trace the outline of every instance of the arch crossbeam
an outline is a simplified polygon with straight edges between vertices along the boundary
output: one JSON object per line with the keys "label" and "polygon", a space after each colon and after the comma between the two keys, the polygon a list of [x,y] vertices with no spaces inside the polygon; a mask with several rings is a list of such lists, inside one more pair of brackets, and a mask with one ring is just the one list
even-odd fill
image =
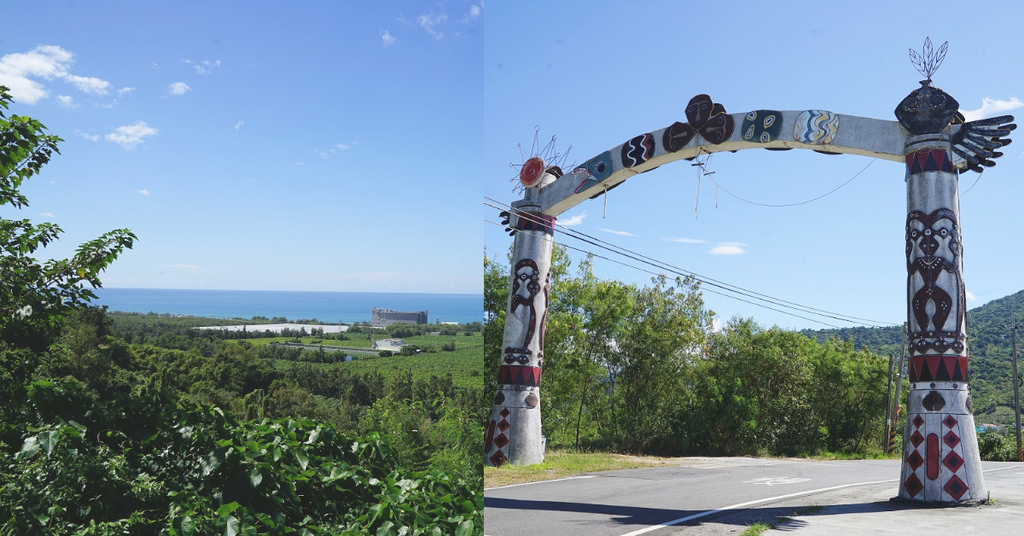
{"label": "arch crossbeam", "polygon": [[[686,109],[687,121],[674,123],[661,129],[638,135],[583,162],[556,179],[535,189],[527,189],[528,204],[534,209],[549,216],[556,216],[584,201],[604,193],[632,177],[674,161],[692,159],[704,154],[751,149],[808,149],[827,154],[851,154],[899,162],[905,161],[905,146],[909,133],[898,121],[886,120],[834,113],[823,110],[759,110],[736,114],[726,114],[723,107],[706,95],[699,95],[691,99]],[[968,160],[954,153],[952,163],[953,168],[964,169],[969,166]],[[950,136],[955,136],[964,125],[950,125]]]}

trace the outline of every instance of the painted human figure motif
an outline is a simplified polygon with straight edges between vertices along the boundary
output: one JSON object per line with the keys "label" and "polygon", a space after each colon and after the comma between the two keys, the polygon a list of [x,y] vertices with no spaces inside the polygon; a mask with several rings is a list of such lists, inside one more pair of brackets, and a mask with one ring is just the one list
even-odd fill
{"label": "painted human figure motif", "polygon": [[916,210],[908,214],[906,231],[908,272],[911,285],[910,307],[911,319],[917,325],[912,327],[912,352],[923,353],[931,350],[941,352],[952,350],[959,353],[963,351],[962,330],[965,307],[963,285],[959,264],[961,249],[959,232],[954,211],[942,207],[929,214]]}
{"label": "painted human figure motif", "polygon": [[513,322],[517,323],[522,334],[521,345],[505,347],[505,363],[517,362],[523,365],[528,363],[532,355],[530,347],[537,330],[537,308],[535,304],[536,295],[541,291],[540,276],[540,271],[535,261],[529,258],[520,260],[516,263],[513,276],[509,313],[506,322]]}

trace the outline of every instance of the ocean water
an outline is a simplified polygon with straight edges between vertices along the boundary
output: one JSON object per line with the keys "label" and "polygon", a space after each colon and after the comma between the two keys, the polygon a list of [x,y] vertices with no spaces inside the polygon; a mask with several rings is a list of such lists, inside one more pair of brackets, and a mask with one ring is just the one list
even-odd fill
{"label": "ocean water", "polygon": [[95,306],[107,306],[110,311],[197,316],[201,317],[250,319],[255,316],[283,317],[290,321],[315,319],[324,322],[370,322],[372,308],[412,311],[427,310],[429,321],[468,323],[483,320],[483,295],[462,294],[341,292],[208,290],[101,288],[94,290],[99,299],[92,301]]}

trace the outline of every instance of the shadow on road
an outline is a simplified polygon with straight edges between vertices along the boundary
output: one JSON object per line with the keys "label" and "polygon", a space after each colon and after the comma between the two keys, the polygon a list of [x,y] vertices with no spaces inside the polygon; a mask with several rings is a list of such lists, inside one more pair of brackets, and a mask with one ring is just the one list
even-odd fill
{"label": "shadow on road", "polygon": [[807,503],[785,506],[772,506],[734,509],[717,511],[705,510],[653,508],[608,504],[586,504],[563,501],[551,501],[516,499],[485,497],[485,508],[513,509],[529,516],[529,511],[555,511],[606,516],[611,520],[622,525],[638,527],[658,525],[692,517],[673,526],[695,526],[708,521],[723,524],[746,526],[759,522],[777,525],[776,530],[785,531],[797,530],[806,523],[799,518],[821,513],[838,514],[873,513],[914,508],[912,506],[886,501],[830,505],[824,509],[811,503]]}

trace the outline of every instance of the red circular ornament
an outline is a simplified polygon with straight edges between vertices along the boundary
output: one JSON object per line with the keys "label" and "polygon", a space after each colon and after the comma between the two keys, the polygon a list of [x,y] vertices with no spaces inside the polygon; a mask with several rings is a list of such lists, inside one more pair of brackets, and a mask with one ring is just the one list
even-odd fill
{"label": "red circular ornament", "polygon": [[544,172],[545,165],[543,159],[536,156],[528,159],[523,165],[520,171],[520,178],[521,184],[525,187],[531,187],[536,185],[540,180]]}

